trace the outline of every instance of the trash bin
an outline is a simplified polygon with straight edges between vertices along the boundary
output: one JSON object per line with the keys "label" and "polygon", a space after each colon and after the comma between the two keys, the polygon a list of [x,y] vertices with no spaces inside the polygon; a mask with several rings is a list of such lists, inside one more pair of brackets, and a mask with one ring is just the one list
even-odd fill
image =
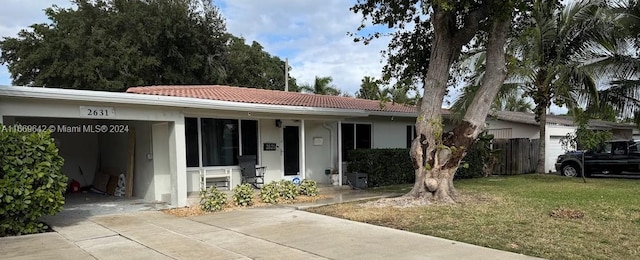
{"label": "trash bin", "polygon": [[354,173],[347,173],[347,180],[349,185],[354,189],[366,189],[368,185],[368,175],[365,173],[352,172]]}

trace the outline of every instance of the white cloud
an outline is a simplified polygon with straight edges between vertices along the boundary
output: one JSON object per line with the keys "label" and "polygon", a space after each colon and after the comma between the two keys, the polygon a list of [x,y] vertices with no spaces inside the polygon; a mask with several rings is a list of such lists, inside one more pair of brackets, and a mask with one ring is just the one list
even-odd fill
{"label": "white cloud", "polygon": [[[315,76],[332,76],[337,87],[352,94],[359,89],[360,81],[364,76],[379,76],[382,68],[380,50],[386,48],[387,40],[377,40],[367,47],[361,43],[355,43],[346,33],[355,31],[360,22],[360,15],[352,13],[349,8],[354,2],[341,0],[311,1],[274,0],[266,1],[243,0],[221,0],[213,3],[220,3],[222,13],[226,20],[228,29],[231,33],[246,38],[248,42],[255,40],[264,46],[265,50],[284,59],[289,58],[292,68],[291,75],[297,78],[299,83],[312,82]],[[63,7],[71,7],[69,0],[42,1],[38,0],[4,0],[0,12],[0,37],[15,37],[19,30],[35,23],[48,22],[43,10],[54,4]],[[0,84],[10,85],[10,80],[5,66],[0,66]]]}
{"label": "white cloud", "polygon": [[370,45],[366,46],[361,43],[354,43],[352,38],[347,36],[347,32],[353,32],[359,26],[361,17],[348,9],[354,2],[341,0],[317,1],[292,1],[282,0],[262,1],[240,0],[229,0],[223,1],[224,7],[221,11],[226,19],[228,30],[233,34],[245,37],[249,41],[256,40],[264,46],[266,51],[283,58],[288,58],[292,67],[291,75],[297,79],[299,83],[312,83],[315,76],[329,76],[333,77],[335,85],[342,90],[353,94],[359,89],[360,81],[364,76],[380,76],[382,65],[380,51],[386,48],[388,40],[382,39],[375,41]]}

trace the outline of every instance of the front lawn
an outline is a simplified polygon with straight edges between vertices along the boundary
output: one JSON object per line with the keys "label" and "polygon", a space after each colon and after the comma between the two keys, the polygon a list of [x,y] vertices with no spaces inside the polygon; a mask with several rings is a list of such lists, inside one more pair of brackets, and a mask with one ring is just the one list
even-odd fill
{"label": "front lawn", "polygon": [[[498,249],[551,259],[640,259],[640,179],[612,179],[608,178],[588,179],[584,184],[581,178],[571,178],[549,175],[522,175],[509,177],[497,177],[457,180],[455,185],[460,194],[460,203],[453,205],[433,205],[425,207],[403,208],[379,208],[362,206],[362,202],[342,204],[310,209],[312,212],[445,238]],[[386,191],[408,191],[410,185],[382,189]]]}

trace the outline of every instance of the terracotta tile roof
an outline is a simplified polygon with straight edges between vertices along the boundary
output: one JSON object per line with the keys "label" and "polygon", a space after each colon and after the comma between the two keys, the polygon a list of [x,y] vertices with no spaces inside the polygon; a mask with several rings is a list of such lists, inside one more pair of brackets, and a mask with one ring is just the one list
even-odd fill
{"label": "terracotta tile roof", "polygon": [[214,100],[248,103],[274,105],[297,106],[324,108],[349,109],[358,110],[389,112],[410,113],[414,114],[417,107],[408,105],[387,103],[382,108],[379,101],[345,97],[322,95],[309,94],[294,92],[237,87],[218,85],[193,85],[189,86],[177,85],[172,86],[157,86],[135,87],[127,89],[128,93],[194,98]]}

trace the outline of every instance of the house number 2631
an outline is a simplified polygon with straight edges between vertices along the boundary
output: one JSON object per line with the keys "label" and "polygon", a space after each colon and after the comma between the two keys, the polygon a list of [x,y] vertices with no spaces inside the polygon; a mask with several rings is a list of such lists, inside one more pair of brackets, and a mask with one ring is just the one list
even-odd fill
{"label": "house number 2631", "polygon": [[115,117],[115,112],[114,108],[110,107],[98,107],[80,106],[80,116],[82,117],[95,118],[111,118]]}

